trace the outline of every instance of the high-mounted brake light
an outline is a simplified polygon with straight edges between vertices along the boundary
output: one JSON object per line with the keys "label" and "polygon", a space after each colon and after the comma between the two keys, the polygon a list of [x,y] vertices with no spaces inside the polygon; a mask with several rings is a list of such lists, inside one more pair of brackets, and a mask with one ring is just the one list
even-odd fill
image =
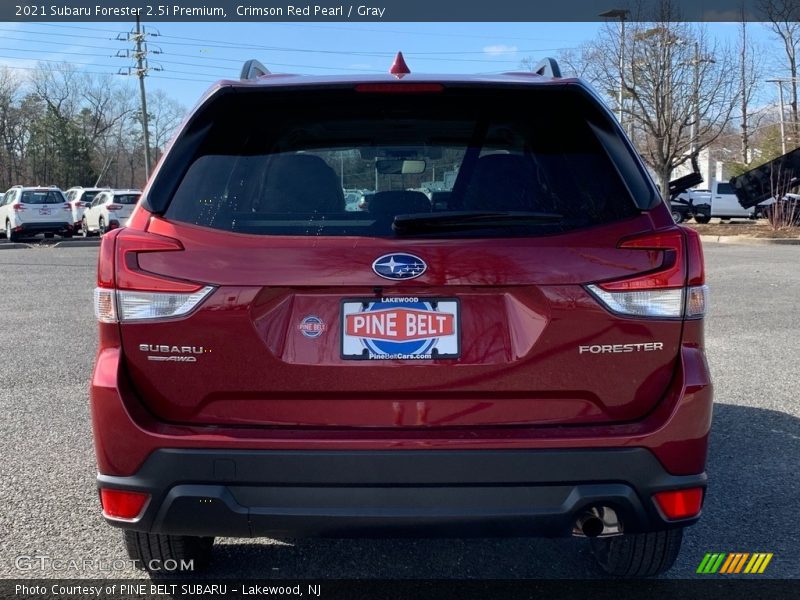
{"label": "high-mounted brake light", "polygon": [[356,92],[365,93],[404,93],[408,94],[431,93],[439,93],[444,91],[444,85],[436,83],[382,83],[376,84],[371,83],[367,84],[358,84],[354,87]]}
{"label": "high-mounted brake light", "polygon": [[98,265],[98,280],[94,295],[95,315],[99,322],[110,323],[181,317],[191,312],[214,291],[214,287],[167,277],[145,271],[139,266],[138,255],[142,253],[180,251],[184,249],[178,240],[140,231],[124,229],[113,235],[106,234],[101,242],[100,259]]}
{"label": "high-mounted brake light", "polygon": [[681,229],[644,235],[622,241],[618,247],[623,248],[639,249],[661,255],[661,264],[658,269],[642,275],[587,286],[588,290],[610,311],[622,315],[649,318],[702,318],[705,314],[708,290],[704,283],[704,274],[702,250],[697,232]]}

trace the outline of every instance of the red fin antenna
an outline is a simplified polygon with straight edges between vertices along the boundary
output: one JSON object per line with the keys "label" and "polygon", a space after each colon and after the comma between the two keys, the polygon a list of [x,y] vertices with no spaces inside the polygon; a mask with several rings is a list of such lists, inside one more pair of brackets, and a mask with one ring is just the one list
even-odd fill
{"label": "red fin antenna", "polygon": [[411,73],[409,68],[404,59],[402,52],[399,51],[396,56],[392,65],[390,68],[389,72],[399,78]]}

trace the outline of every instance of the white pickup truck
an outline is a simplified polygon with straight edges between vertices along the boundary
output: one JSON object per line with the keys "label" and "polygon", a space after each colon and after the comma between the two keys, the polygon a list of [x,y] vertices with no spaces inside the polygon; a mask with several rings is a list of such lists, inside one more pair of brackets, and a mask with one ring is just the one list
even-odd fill
{"label": "white pickup truck", "polygon": [[714,181],[710,192],[706,190],[688,190],[678,197],[683,200],[690,201],[694,209],[694,218],[699,223],[708,223],[710,219],[714,217],[723,219],[738,218],[756,218],[756,211],[754,207],[746,209],[741,206],[731,183]]}

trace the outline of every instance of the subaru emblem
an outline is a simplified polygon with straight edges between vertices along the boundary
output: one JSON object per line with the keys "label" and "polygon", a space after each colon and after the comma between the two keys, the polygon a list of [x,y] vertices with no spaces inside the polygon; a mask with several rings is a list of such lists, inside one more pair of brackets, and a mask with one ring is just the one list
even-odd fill
{"label": "subaru emblem", "polygon": [[427,269],[426,263],[420,258],[414,255],[402,253],[393,253],[381,256],[374,261],[372,267],[374,272],[379,276],[386,279],[395,280],[399,280],[412,279],[421,276]]}

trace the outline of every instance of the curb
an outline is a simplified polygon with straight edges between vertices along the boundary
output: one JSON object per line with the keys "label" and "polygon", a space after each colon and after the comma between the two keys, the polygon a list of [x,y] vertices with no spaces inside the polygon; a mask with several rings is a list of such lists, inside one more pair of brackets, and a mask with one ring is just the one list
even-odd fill
{"label": "curb", "polygon": [[95,240],[60,241],[55,243],[44,243],[0,242],[0,250],[25,249],[37,249],[60,248],[74,247],[78,248],[85,247],[100,247],[100,239]]}
{"label": "curb", "polygon": [[99,247],[101,242],[99,238],[95,240],[62,241],[58,242],[52,245],[51,247],[61,248],[72,247]]}
{"label": "curb", "polygon": [[703,243],[716,243],[742,245],[800,245],[800,238],[758,238],[742,236],[735,236],[729,235],[727,236],[701,235],[700,238]]}

